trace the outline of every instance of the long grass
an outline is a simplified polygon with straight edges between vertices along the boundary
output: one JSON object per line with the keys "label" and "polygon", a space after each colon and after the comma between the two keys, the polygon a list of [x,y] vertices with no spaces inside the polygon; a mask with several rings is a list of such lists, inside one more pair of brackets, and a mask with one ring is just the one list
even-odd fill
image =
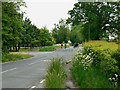
{"label": "long grass", "polygon": [[2,62],[17,61],[18,60],[29,58],[34,56],[35,55],[23,54],[2,54]]}
{"label": "long grass", "polygon": [[114,85],[113,84],[109,82],[108,78],[105,77],[105,74],[101,73],[99,69],[92,67],[90,67],[87,69],[86,70],[82,69],[83,68],[76,63],[74,63],[73,67],[71,69],[72,75],[75,80],[80,88],[114,88]]}
{"label": "long grass", "polygon": [[57,59],[53,59],[51,62],[47,72],[45,83],[45,88],[62,88],[64,84],[64,79],[65,81],[66,76],[64,68],[64,64],[62,63],[62,59],[60,58],[61,59],[55,58]]}

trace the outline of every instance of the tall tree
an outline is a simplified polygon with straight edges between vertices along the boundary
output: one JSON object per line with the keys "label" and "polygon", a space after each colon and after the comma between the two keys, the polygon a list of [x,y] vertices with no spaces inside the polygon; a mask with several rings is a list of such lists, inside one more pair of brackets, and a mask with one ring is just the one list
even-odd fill
{"label": "tall tree", "polygon": [[[105,2],[107,3],[101,2],[77,2],[79,3],[75,3],[74,6],[73,10],[71,10],[67,13],[70,15],[70,18],[67,19],[67,23],[71,23],[74,27],[74,25],[78,25],[80,21],[81,22],[82,22],[85,24],[83,25],[84,29],[84,35],[87,37],[86,39],[88,39],[88,35],[89,34],[85,34],[86,33],[88,33],[89,27],[90,25],[90,30],[91,34],[90,38],[93,39],[97,39],[97,40],[102,38],[102,37],[106,36],[106,30],[108,30],[110,32],[112,30],[115,32],[116,31],[112,29],[114,28],[116,28],[117,32],[118,30],[116,25],[120,24],[119,23],[119,14],[120,2]],[[112,25],[113,22],[114,24],[114,27]]]}
{"label": "tall tree", "polygon": [[[20,40],[19,36],[22,30],[22,19],[23,19],[22,15],[23,17],[22,13],[18,12],[19,10],[20,12],[20,6],[25,6],[25,4],[22,0],[21,2],[3,2],[2,5],[2,36],[3,42],[2,40],[3,51],[5,51],[10,48],[10,50],[12,46],[15,47],[17,47],[17,44],[19,44]],[[17,48],[16,49],[17,51]]]}
{"label": "tall tree", "polygon": [[59,24],[55,24],[55,26],[53,30],[52,31],[52,35],[55,39],[57,44],[58,43],[62,43],[63,41],[68,42],[69,38],[70,31],[68,26],[64,20],[62,18],[59,22]]}
{"label": "tall tree", "polygon": [[79,25],[72,26],[71,28],[70,37],[70,41],[73,43],[82,43],[84,41],[84,37],[82,33],[83,29],[82,24],[81,22]]}

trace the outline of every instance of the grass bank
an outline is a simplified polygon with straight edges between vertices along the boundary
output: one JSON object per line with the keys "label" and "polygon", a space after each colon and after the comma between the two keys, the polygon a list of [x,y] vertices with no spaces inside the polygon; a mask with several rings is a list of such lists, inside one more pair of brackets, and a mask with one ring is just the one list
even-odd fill
{"label": "grass bank", "polygon": [[2,54],[2,62],[6,62],[15,61],[28,58],[33,57],[35,55],[23,54]]}
{"label": "grass bank", "polygon": [[64,83],[66,76],[64,68],[64,63],[61,61],[64,61],[60,58],[61,59],[57,58],[55,59],[53,59],[50,64],[49,68],[48,68],[45,82],[45,88],[63,88]]}

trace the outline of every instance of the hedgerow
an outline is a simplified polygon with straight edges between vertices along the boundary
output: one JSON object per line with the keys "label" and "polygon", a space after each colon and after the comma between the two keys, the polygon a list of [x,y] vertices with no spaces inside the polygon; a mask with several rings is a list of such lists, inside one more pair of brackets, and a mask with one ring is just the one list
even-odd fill
{"label": "hedgerow", "polygon": [[[118,45],[112,42],[100,41],[89,41],[91,42],[87,42],[83,45],[84,47],[85,53],[89,53],[93,54],[91,56],[92,59],[93,57],[93,62],[92,64],[97,67],[100,68],[101,71],[107,75],[105,76],[112,77],[117,74],[119,77],[120,75],[119,76],[120,72],[120,53],[118,49]],[[118,81],[117,79],[116,81]]]}

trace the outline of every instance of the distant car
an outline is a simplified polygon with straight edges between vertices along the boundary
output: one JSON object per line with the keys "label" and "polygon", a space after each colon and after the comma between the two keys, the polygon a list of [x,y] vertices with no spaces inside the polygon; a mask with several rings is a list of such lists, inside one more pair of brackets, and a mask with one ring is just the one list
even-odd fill
{"label": "distant car", "polygon": [[78,43],[74,43],[74,48],[77,47],[78,47]]}

